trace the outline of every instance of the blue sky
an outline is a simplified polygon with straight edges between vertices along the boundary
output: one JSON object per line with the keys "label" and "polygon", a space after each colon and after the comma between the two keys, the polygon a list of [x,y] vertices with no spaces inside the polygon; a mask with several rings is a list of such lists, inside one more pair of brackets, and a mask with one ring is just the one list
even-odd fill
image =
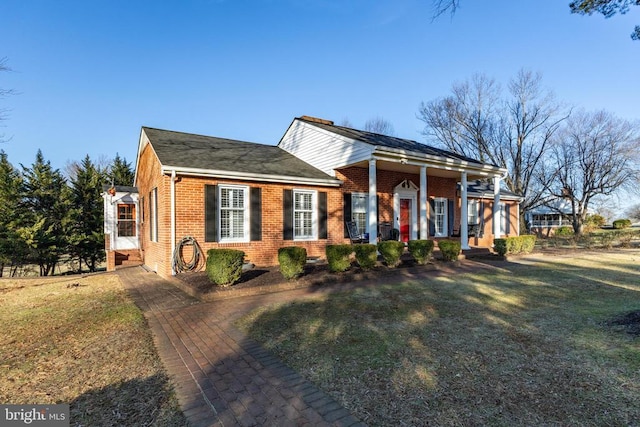
{"label": "blue sky", "polygon": [[88,154],[94,159],[121,155],[134,164],[141,125],[276,145],[294,116],[311,115],[340,122],[346,118],[357,128],[368,119],[379,115],[392,123],[398,136],[422,141],[422,123],[415,118],[420,103],[447,94],[454,82],[466,79],[476,72],[486,73],[504,84],[522,68],[542,72],[545,85],[554,91],[559,100],[590,110],[605,109],[630,120],[640,119],[640,42],[633,42],[628,35],[640,21],[640,9],[609,19],[569,14],[568,0],[464,1],[455,17],[443,16],[432,23],[432,0],[245,0],[139,1],[109,0],[1,0],[0,5],[0,57],[6,57],[13,72],[0,74],[0,87],[14,89],[19,94],[0,101],[0,108],[11,109],[0,131],[12,139],[0,145],[14,165],[31,165],[39,148],[57,169]]}

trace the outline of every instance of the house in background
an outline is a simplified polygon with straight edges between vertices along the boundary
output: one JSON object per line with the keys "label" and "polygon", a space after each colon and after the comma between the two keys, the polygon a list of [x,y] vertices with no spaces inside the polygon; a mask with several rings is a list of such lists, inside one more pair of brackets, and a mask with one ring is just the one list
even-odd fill
{"label": "house in background", "polygon": [[524,214],[528,229],[533,233],[539,236],[546,236],[553,235],[556,229],[563,226],[572,226],[572,207],[570,202],[564,199],[553,199],[538,207],[529,210]]}
{"label": "house in background", "polygon": [[136,165],[135,185],[138,190],[139,247],[145,266],[163,276],[172,275],[172,256],[179,241],[186,235],[196,240],[204,252],[212,248],[231,248],[244,251],[247,260],[257,265],[276,265],[278,248],[292,245],[305,247],[309,256],[324,257],[326,245],[351,242],[344,223],[352,221],[370,243],[376,243],[383,229],[398,229],[400,240],[459,238],[465,251],[473,246],[490,247],[495,237],[518,234],[519,198],[500,191],[500,181],[506,171],[501,168],[410,140],[338,126],[331,121],[305,116],[294,119],[277,145],[266,145],[143,127],[140,135]]}
{"label": "house in background", "polygon": [[[473,231],[473,236],[477,238],[472,240],[471,245],[477,246],[486,246],[486,241],[481,245],[481,240],[487,229],[486,222],[490,220],[493,214],[492,209],[487,209],[487,204],[492,204],[495,194],[493,182],[488,180],[477,180],[469,183],[468,188],[469,205],[468,210],[468,219],[469,229]],[[500,197],[499,208],[499,231],[501,236],[510,236],[519,234],[520,226],[521,228],[519,205],[522,200],[522,197],[504,188],[499,188]],[[513,209],[517,210],[514,217]]]}

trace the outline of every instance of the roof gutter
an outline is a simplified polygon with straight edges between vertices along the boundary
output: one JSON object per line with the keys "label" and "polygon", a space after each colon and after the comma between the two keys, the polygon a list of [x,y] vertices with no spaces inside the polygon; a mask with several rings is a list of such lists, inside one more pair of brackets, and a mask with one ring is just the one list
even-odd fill
{"label": "roof gutter", "polygon": [[257,181],[306,185],[312,185],[336,187],[342,186],[342,181],[335,179],[320,179],[280,175],[258,174],[219,170],[209,169],[189,168],[166,166],[162,166],[162,174],[176,173],[185,176],[191,176],[206,177],[252,181]]}

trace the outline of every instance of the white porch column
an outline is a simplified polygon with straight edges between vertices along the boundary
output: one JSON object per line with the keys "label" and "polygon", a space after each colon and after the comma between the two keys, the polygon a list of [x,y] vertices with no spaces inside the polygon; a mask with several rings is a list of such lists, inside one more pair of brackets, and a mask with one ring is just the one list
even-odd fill
{"label": "white porch column", "polygon": [[500,177],[495,175],[493,179],[494,193],[493,220],[493,230],[494,238],[500,238],[501,236],[500,226],[501,224],[500,196]]}
{"label": "white porch column", "polygon": [[427,205],[427,170],[426,166],[421,166],[420,169],[420,211],[420,232],[419,239],[427,239],[428,237]]}
{"label": "white porch column", "polygon": [[470,249],[468,242],[468,211],[467,182],[467,173],[462,171],[461,178],[461,223],[460,227],[461,245],[461,250],[466,250]]}
{"label": "white porch column", "polygon": [[378,227],[377,220],[378,213],[377,212],[377,189],[376,166],[376,159],[369,159],[369,190],[368,194],[369,204],[369,215],[368,219],[369,231],[369,243],[373,244],[377,244],[377,231]]}

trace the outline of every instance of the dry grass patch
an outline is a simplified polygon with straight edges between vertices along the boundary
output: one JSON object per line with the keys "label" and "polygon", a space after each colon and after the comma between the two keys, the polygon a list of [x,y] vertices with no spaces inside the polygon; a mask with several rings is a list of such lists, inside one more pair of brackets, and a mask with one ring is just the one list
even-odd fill
{"label": "dry grass patch", "polygon": [[543,257],[534,262],[512,263],[493,272],[470,273],[396,285],[382,285],[352,291],[327,294],[324,298],[264,308],[241,319],[238,325],[310,380],[317,384],[367,423],[377,425],[632,425],[640,419],[640,342],[637,337],[611,326],[611,319],[640,308],[640,250],[613,253],[578,254],[571,257]]}
{"label": "dry grass patch", "polygon": [[65,277],[26,279],[0,279],[0,322],[3,326],[0,336],[0,401],[17,404],[71,403],[71,425],[186,425],[154,347],[144,316],[127,295],[116,275],[102,274],[84,277]]}

